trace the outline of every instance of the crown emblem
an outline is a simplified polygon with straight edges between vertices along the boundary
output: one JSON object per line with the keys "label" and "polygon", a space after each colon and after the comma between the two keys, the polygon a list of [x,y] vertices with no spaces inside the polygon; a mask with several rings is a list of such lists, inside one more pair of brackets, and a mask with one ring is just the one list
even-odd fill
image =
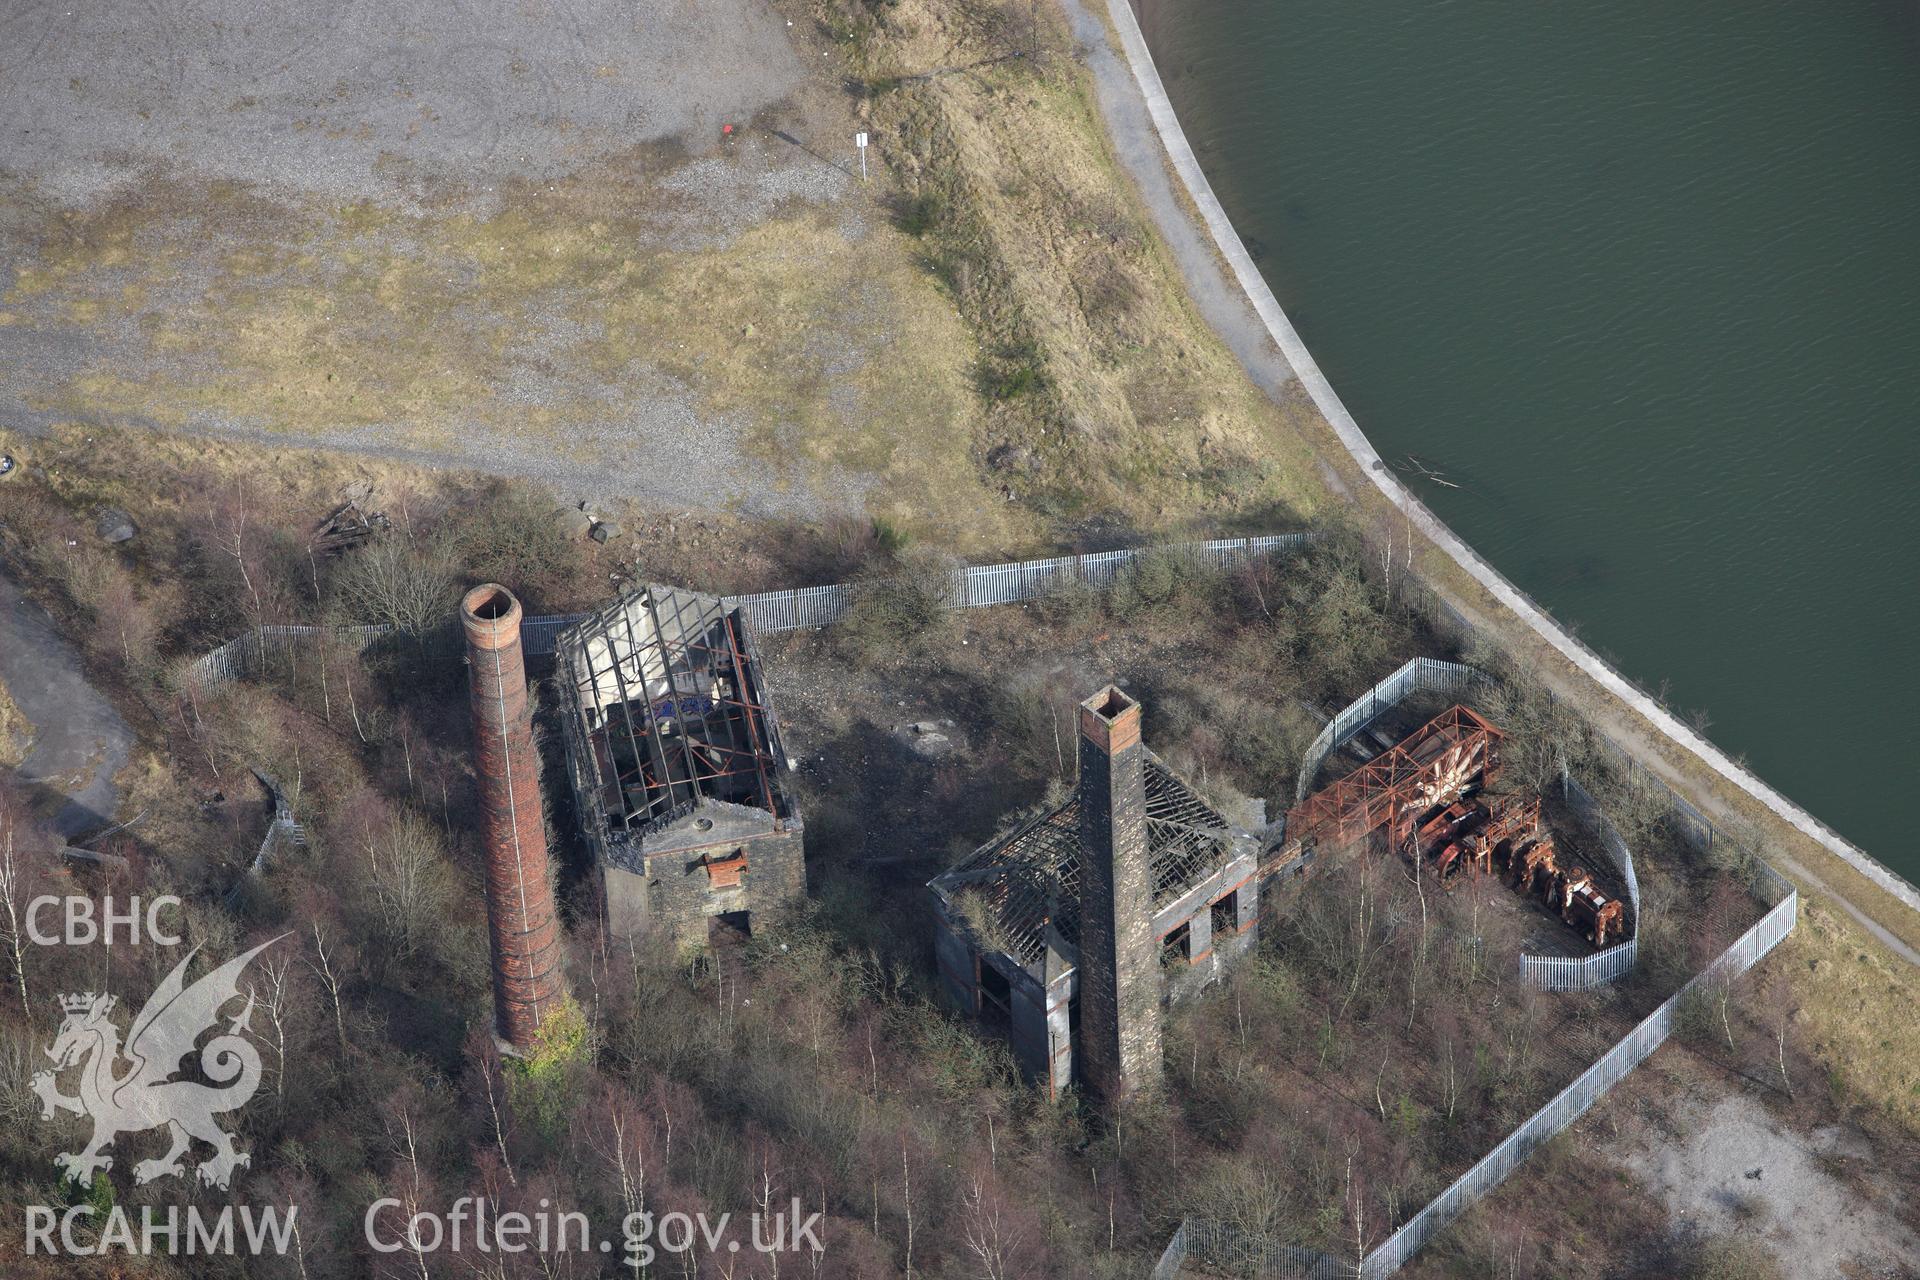
{"label": "crown emblem", "polygon": [[60,1003],[64,1011],[71,1013],[86,1012],[92,1008],[97,998],[95,994],[90,992],[67,994],[60,996]]}

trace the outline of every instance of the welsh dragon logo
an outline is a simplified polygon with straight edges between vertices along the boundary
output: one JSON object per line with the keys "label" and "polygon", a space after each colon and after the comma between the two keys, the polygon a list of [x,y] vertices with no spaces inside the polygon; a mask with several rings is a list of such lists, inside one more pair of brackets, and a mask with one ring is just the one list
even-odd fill
{"label": "welsh dragon logo", "polygon": [[[123,1049],[120,1030],[108,1017],[117,1002],[112,995],[84,993],[61,996],[64,1020],[47,1055],[57,1065],[32,1077],[32,1088],[43,1102],[43,1120],[62,1110],[92,1118],[93,1136],[79,1151],[56,1155],[55,1162],[67,1178],[84,1185],[113,1164],[108,1150],[119,1135],[165,1126],[172,1144],[163,1156],[134,1165],[137,1184],[186,1173],[182,1159],[195,1139],[214,1147],[214,1155],[196,1167],[200,1182],[226,1190],[236,1170],[251,1163],[213,1117],[243,1106],[257,1090],[262,1072],[259,1050],[241,1033],[250,1031],[253,994],[225,1030],[199,1049],[199,1068],[212,1084],[172,1079],[202,1034],[216,1026],[222,1008],[241,995],[237,980],[247,965],[277,938],[241,954],[186,986],[183,975],[200,948],[194,948],[164,979],[131,1022]],[[79,1067],[78,1096],[59,1093],[57,1075]]]}

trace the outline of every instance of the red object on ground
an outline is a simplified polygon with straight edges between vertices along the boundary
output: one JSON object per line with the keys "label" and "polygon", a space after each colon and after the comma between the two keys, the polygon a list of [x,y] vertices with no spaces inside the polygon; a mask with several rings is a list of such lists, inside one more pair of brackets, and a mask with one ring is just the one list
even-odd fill
{"label": "red object on ground", "polygon": [[1289,842],[1325,841],[1334,846],[1350,844],[1377,828],[1388,827],[1391,840],[1397,845],[1424,815],[1497,778],[1502,732],[1467,707],[1457,705],[1441,713],[1396,746],[1355,771],[1307,797],[1286,816],[1286,832]]}
{"label": "red object on ground", "polygon": [[737,852],[726,857],[717,859],[707,859],[706,866],[712,888],[731,888],[739,886],[747,869],[747,858],[745,852]]}

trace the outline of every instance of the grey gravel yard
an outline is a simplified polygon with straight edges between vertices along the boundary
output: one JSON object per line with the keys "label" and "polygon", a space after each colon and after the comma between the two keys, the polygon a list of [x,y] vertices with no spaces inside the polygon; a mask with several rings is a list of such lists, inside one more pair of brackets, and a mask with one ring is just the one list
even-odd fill
{"label": "grey gravel yard", "polygon": [[[321,0],[300,6],[215,0],[93,5],[13,0],[0,11],[0,439],[65,424],[144,427],[355,450],[384,458],[539,477],[565,496],[630,495],[668,504],[814,517],[865,508],[877,476],[922,466],[966,473],[966,336],[892,232],[854,169],[852,104],[840,85],[814,70],[818,41],[762,0],[537,0],[481,9],[453,0]],[[925,422],[928,441],[896,439],[899,420]]]}

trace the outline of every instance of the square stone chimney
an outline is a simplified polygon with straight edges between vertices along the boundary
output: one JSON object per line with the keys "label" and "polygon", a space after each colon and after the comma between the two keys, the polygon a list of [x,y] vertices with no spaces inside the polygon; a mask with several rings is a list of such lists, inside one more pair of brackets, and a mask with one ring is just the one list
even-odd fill
{"label": "square stone chimney", "polygon": [[1162,1069],[1161,1030],[1162,977],[1153,929],[1153,885],[1149,851],[1140,704],[1111,684],[1080,705],[1078,717],[1079,814],[1084,860],[1080,873],[1079,1048],[1084,1076],[1094,1090],[1111,1101],[1159,1082]]}

